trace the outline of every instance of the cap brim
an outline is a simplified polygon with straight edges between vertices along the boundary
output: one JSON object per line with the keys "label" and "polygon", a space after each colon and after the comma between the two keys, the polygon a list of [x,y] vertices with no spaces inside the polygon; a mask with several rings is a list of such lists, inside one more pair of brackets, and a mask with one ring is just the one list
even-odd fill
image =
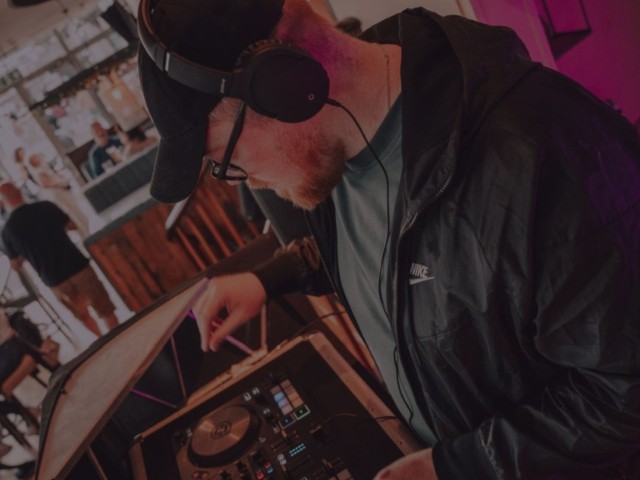
{"label": "cap brim", "polygon": [[151,196],[159,201],[167,203],[175,203],[183,200],[190,196],[196,188],[202,168],[203,157],[205,152],[205,142],[207,131],[207,122],[205,117],[199,124],[177,136],[173,137],[169,140],[160,140],[152,176],[150,190]]}

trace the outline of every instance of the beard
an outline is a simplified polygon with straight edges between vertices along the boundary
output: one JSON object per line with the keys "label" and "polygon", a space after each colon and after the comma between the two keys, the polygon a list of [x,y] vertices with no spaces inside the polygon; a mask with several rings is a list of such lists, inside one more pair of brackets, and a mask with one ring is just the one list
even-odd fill
{"label": "beard", "polygon": [[283,186],[250,178],[246,181],[249,187],[255,189],[272,189],[280,197],[291,202],[296,206],[308,211],[312,210],[319,204],[327,199],[340,180],[344,172],[346,163],[346,157],[344,145],[340,142],[317,138],[312,141],[305,141],[303,145],[289,146],[287,150],[299,153],[292,155],[291,166],[297,172],[300,179],[295,185]]}

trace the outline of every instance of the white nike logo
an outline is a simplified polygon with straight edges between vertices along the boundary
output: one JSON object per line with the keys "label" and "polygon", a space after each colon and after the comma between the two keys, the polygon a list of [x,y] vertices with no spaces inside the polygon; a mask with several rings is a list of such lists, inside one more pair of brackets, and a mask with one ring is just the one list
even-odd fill
{"label": "white nike logo", "polygon": [[425,265],[420,264],[415,262],[411,264],[409,272],[410,275],[409,282],[410,285],[414,285],[425,281],[434,279],[436,277],[433,275],[429,275],[429,268]]}
{"label": "white nike logo", "polygon": [[414,285],[425,281],[431,280],[435,278],[435,276],[426,276],[428,277],[412,278],[409,279],[409,283],[410,285]]}

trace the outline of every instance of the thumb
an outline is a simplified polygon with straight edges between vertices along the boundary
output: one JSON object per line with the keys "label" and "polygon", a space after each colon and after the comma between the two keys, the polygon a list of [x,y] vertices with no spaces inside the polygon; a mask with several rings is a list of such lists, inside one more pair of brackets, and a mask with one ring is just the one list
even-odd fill
{"label": "thumb", "polygon": [[225,320],[218,317],[216,321],[219,325],[212,333],[209,339],[209,348],[213,351],[217,351],[219,347],[228,335],[229,335],[238,328],[243,325],[253,317],[249,312],[243,309],[234,309]]}

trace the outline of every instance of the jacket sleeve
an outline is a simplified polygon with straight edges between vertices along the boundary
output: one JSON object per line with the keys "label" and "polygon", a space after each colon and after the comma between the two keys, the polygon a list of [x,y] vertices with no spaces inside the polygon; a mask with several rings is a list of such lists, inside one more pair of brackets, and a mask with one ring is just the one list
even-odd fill
{"label": "jacket sleeve", "polygon": [[315,240],[311,237],[306,237],[295,240],[286,246],[277,250],[274,257],[256,267],[253,271],[259,279],[267,292],[267,297],[271,298],[288,293],[301,292],[313,295],[327,294],[332,292],[330,282],[321,262],[319,252]]}
{"label": "jacket sleeve", "polygon": [[[640,153],[637,144],[631,148],[615,145],[611,134],[607,144],[591,132],[594,139],[579,138],[546,152],[549,174],[541,174],[530,228],[528,261],[518,265],[529,273],[524,293],[509,293],[508,301],[522,313],[527,332],[524,338],[514,339],[517,345],[529,344],[539,366],[548,365],[553,374],[529,398],[486,419],[476,429],[434,446],[434,462],[440,479],[562,479],[567,480],[640,478],[640,189]],[[585,150],[576,150],[575,145],[586,145]]]}
{"label": "jacket sleeve", "polygon": [[[572,244],[547,252],[546,267],[539,274],[535,322],[531,327],[535,350],[554,366],[558,374],[536,394],[522,403],[485,420],[478,428],[451,440],[437,444],[434,449],[434,462],[440,479],[552,479],[577,480],[615,478],[640,478],[640,286],[627,257],[611,246],[611,241],[607,234],[601,233],[585,240],[583,245]],[[636,207],[617,222],[639,221],[640,207]]]}

